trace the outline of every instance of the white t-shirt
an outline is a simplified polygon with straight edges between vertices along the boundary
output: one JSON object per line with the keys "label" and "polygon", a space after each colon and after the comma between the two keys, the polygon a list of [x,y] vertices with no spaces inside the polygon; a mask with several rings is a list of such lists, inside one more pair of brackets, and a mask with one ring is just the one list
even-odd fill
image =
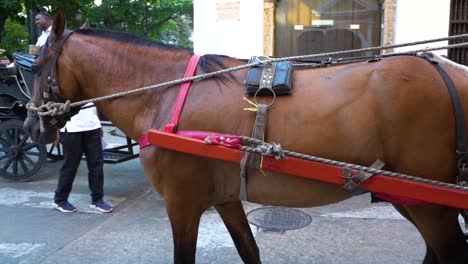
{"label": "white t-shirt", "polygon": [[44,45],[45,44],[46,44],[47,39],[50,34],[52,27],[51,25],[47,30],[43,31],[42,30],[41,36],[38,37],[36,44],[36,46],[40,46],[39,47]]}
{"label": "white t-shirt", "polygon": [[[72,117],[60,131],[65,133],[65,128],[67,132],[80,132],[93,130],[101,127],[101,123],[97,115],[97,111],[95,106],[80,110],[77,114]],[[92,106],[92,103],[88,103],[82,107]]]}

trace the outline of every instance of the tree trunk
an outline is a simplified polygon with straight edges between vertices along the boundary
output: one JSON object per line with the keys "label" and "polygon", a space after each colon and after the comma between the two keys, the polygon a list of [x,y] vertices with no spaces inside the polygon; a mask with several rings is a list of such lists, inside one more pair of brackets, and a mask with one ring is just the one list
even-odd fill
{"label": "tree trunk", "polygon": [[0,15],[0,43],[2,43],[3,36],[5,31],[5,22],[7,18],[6,16],[2,15]]}
{"label": "tree trunk", "polygon": [[26,16],[27,14],[26,23],[29,34],[29,43],[35,43],[36,38],[37,39],[38,34],[37,30],[38,31],[35,25],[34,18],[34,1],[31,0],[27,0],[26,2],[25,0]]}

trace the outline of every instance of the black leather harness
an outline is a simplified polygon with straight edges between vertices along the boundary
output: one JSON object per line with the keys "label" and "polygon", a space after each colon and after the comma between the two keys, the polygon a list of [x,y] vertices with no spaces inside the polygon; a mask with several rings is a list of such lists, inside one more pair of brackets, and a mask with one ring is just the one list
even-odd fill
{"label": "black leather harness", "polygon": [[[424,58],[434,66],[440,75],[443,79],[449,91],[453,107],[455,120],[456,132],[456,153],[458,161],[458,170],[457,183],[463,186],[468,186],[468,151],[466,135],[466,128],[465,123],[463,106],[455,85],[450,77],[444,69],[440,66],[439,62],[435,60],[428,53],[423,53],[420,57]],[[460,210],[460,215],[464,218],[465,226],[468,227],[468,210]]]}
{"label": "black leather harness", "polygon": [[468,182],[468,151],[466,135],[466,129],[464,117],[464,112],[462,103],[460,97],[452,80],[444,69],[440,65],[440,64],[427,54],[422,54],[421,57],[425,59],[433,65],[439,73],[443,79],[449,91],[451,98],[454,112],[456,131],[456,151],[458,162],[459,174],[457,180],[460,184]]}

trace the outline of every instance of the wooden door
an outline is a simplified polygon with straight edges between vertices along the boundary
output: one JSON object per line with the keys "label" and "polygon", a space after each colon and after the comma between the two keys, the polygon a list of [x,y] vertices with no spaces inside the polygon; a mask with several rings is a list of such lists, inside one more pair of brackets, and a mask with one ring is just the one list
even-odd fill
{"label": "wooden door", "polygon": [[[275,27],[275,56],[285,56],[322,53],[325,52],[345,50],[362,48],[380,45],[381,20],[382,0],[290,0],[288,1],[280,1],[277,3]],[[365,55],[370,53],[363,54],[348,54],[352,56]]]}
{"label": "wooden door", "polygon": [[[451,0],[451,5],[449,31],[449,36],[455,35],[464,34],[468,33],[468,0]],[[448,58],[458,63],[463,64],[468,66],[468,47],[458,48],[448,50]],[[466,37],[464,40],[454,40],[449,42],[450,44],[454,44],[467,41]]]}

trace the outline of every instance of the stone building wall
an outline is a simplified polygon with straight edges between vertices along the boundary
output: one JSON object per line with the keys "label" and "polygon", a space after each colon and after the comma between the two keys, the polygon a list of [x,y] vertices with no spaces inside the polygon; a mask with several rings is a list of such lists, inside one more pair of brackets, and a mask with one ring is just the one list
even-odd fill
{"label": "stone building wall", "polygon": [[[384,11],[383,24],[382,37],[382,41],[381,45],[389,45],[394,44],[395,34],[395,30],[396,10],[397,0],[385,0],[384,3]],[[384,53],[389,53],[393,52],[392,48],[384,51]]]}
{"label": "stone building wall", "polygon": [[272,56],[274,51],[274,40],[275,34],[274,36],[275,28],[275,13],[276,1],[278,0],[264,0],[264,22],[263,45],[263,54],[266,56]]}

